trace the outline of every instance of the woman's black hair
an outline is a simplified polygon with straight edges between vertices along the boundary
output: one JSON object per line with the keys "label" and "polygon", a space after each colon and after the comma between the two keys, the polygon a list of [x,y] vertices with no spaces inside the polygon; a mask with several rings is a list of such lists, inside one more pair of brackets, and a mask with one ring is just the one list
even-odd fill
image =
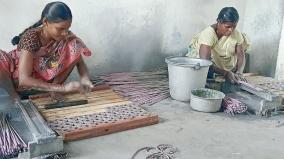
{"label": "woman's black hair", "polygon": [[62,2],[56,1],[57,2],[52,2],[47,4],[43,10],[42,12],[41,19],[38,21],[33,25],[24,30],[24,31],[17,36],[14,37],[11,41],[11,42],[13,45],[17,45],[19,42],[22,35],[28,30],[32,28],[36,28],[42,25],[43,23],[43,18],[46,18],[48,22],[52,22],[55,23],[64,21],[68,20],[72,20],[72,14],[70,9],[66,4]]}
{"label": "woman's black hair", "polygon": [[238,22],[239,18],[239,15],[237,10],[233,7],[226,7],[222,9],[218,15],[217,20],[218,22],[222,23],[226,22],[230,22],[234,23]]}

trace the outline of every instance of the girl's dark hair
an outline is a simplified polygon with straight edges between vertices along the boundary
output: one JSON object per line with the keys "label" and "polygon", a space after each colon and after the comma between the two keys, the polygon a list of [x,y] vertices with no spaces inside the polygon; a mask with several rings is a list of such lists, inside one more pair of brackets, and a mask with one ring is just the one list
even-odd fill
{"label": "girl's dark hair", "polygon": [[226,22],[230,22],[234,23],[238,22],[239,18],[239,15],[237,10],[233,7],[226,7],[222,9],[218,15],[217,20],[218,22],[222,23]]}
{"label": "girl's dark hair", "polygon": [[22,35],[28,30],[32,28],[36,28],[42,25],[43,21],[42,23],[43,18],[46,18],[48,22],[52,22],[55,23],[64,21],[68,20],[72,20],[72,14],[70,9],[65,3],[56,1],[58,2],[52,2],[47,4],[43,10],[42,12],[41,19],[38,21],[33,25],[24,30],[24,31],[17,36],[14,37],[11,41],[11,42],[13,45],[17,45],[19,42]]}

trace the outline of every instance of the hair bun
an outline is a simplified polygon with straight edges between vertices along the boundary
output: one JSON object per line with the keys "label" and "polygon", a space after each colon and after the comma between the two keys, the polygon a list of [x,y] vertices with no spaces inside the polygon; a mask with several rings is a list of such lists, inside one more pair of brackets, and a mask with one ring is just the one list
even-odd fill
{"label": "hair bun", "polygon": [[11,41],[11,42],[13,45],[17,45],[18,44],[20,40],[20,36],[15,36]]}

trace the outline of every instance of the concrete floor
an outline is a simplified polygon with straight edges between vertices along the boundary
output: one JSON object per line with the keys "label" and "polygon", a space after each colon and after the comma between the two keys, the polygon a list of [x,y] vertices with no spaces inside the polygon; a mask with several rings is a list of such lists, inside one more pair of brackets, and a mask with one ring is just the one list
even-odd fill
{"label": "concrete floor", "polygon": [[[208,113],[196,112],[189,107],[189,103],[179,102],[169,98],[154,105],[144,108],[149,111],[157,113],[160,117],[160,123],[155,125],[126,131],[79,141],[69,142],[65,144],[65,149],[69,154],[70,158],[83,159],[131,159],[131,157],[137,150],[146,146],[156,146],[160,144],[169,144],[178,148],[179,152],[176,159],[284,159],[284,153],[283,149],[284,145],[284,120],[283,115],[276,116],[268,118],[263,118],[252,115],[238,115],[233,117],[226,115],[222,112],[218,113]],[[147,154],[144,150],[134,159],[145,159]]]}

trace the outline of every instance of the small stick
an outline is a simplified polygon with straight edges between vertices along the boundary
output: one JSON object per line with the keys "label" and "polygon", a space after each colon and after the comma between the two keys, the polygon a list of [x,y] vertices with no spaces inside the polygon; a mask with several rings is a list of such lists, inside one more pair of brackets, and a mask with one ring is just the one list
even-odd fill
{"label": "small stick", "polygon": [[60,102],[49,104],[44,105],[44,108],[47,109],[61,108],[64,107],[74,106],[86,104],[88,103],[88,100],[75,100],[73,101],[66,101]]}

